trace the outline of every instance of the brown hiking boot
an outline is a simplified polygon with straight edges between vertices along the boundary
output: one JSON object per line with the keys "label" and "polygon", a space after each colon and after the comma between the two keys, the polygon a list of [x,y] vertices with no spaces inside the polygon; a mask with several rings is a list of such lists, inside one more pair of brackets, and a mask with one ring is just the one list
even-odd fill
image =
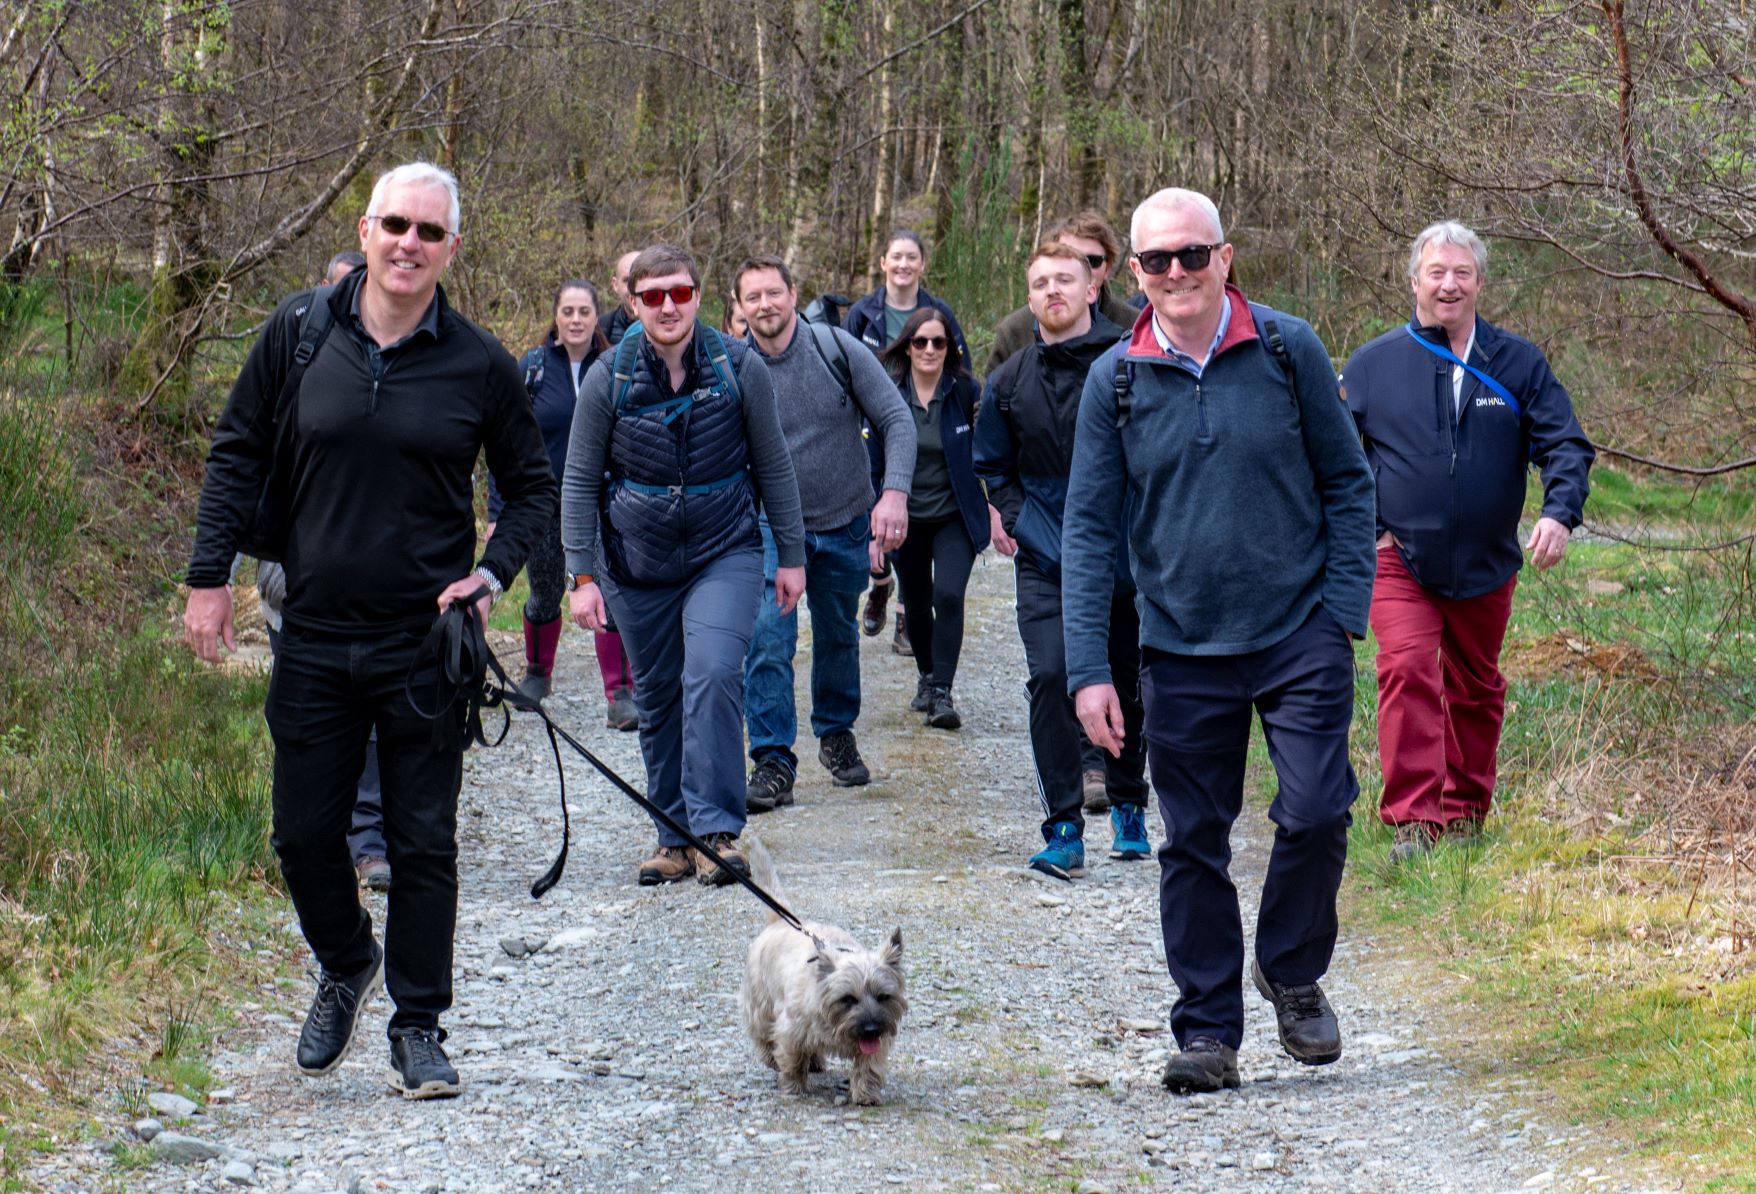
{"label": "brown hiking boot", "polygon": [[1101,813],[1109,811],[1111,804],[1107,790],[1106,772],[1101,768],[1093,768],[1082,771],[1082,784],[1083,806],[1086,812]]}
{"label": "brown hiking boot", "polygon": [[641,864],[638,873],[639,885],[646,886],[673,883],[684,879],[695,873],[695,865],[691,857],[691,851],[684,847],[659,846],[651,858]]}
{"label": "brown hiking boot", "polygon": [[895,628],[892,645],[893,653],[900,656],[912,657],[914,653],[906,625],[905,611],[900,609],[895,614]]}
{"label": "brown hiking boot", "polygon": [[1483,840],[1482,821],[1471,817],[1456,817],[1447,822],[1443,832],[1443,839],[1450,844],[1464,848],[1473,848],[1481,845]]}
{"label": "brown hiking boot", "polygon": [[356,864],[356,871],[359,883],[372,891],[383,892],[391,889],[392,871],[389,863],[384,857],[367,856],[361,858]]}
{"label": "brown hiking boot", "polygon": [[713,851],[716,858],[690,847],[690,855],[700,883],[704,885],[721,886],[735,882],[729,871],[735,871],[746,876],[750,875],[748,863],[738,849],[736,836],[729,833],[705,834],[702,839]]}
{"label": "brown hiking boot", "polygon": [[867,594],[861,620],[861,630],[867,637],[875,637],[881,633],[888,619],[888,605],[895,587],[894,574],[889,572],[881,577],[874,576]]}
{"label": "brown hiking boot", "polygon": [[1434,834],[1427,824],[1422,822],[1410,822],[1397,825],[1388,860],[1392,866],[1406,864],[1431,853]]}

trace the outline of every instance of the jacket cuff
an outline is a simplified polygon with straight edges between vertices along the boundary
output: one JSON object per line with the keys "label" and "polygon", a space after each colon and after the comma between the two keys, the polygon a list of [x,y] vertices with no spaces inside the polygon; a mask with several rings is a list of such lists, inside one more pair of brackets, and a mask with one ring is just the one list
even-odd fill
{"label": "jacket cuff", "polygon": [[1113,677],[1107,666],[1074,667],[1069,665],[1067,691],[1069,696],[1076,694],[1080,689],[1094,685],[1113,684]]}
{"label": "jacket cuff", "polygon": [[912,471],[898,475],[885,475],[880,488],[880,497],[883,490],[897,490],[906,496],[912,493]]}

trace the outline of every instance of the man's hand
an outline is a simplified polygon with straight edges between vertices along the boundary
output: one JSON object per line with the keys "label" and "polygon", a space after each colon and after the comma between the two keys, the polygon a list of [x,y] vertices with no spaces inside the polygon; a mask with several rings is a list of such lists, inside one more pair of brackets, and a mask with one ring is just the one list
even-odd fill
{"label": "man's hand", "polygon": [[874,579],[887,574],[887,560],[886,553],[876,539],[870,539],[868,545],[869,570],[871,575]]}
{"label": "man's hand", "polygon": [[900,546],[906,537],[908,527],[907,496],[898,490],[885,489],[873,508],[870,517],[871,539],[885,552],[891,551]]}
{"label": "man's hand", "polygon": [[1009,558],[1015,556],[1018,548],[1017,542],[1005,532],[1001,513],[990,504],[988,508],[990,516],[990,534],[992,543],[1001,555]]}
{"label": "man's hand", "polygon": [[575,624],[583,629],[595,632],[604,630],[606,626],[605,606],[599,586],[594,582],[589,582],[572,590],[570,597],[570,612]]}
{"label": "man's hand", "polygon": [[782,616],[791,613],[796,607],[804,591],[805,583],[805,570],[803,566],[777,567],[774,584],[777,610]]}
{"label": "man's hand", "polygon": [[1106,683],[1081,687],[1075,694],[1076,714],[1090,741],[1119,759],[1125,733],[1125,724],[1117,690],[1113,684]]}
{"label": "man's hand", "polygon": [[231,652],[236,650],[233,616],[233,598],[230,585],[209,588],[192,588],[186,603],[184,622],[185,640],[199,659],[217,665],[220,661],[219,647],[221,643]]}
{"label": "man's hand", "polygon": [[1553,518],[1543,517],[1538,519],[1525,546],[1530,555],[1532,564],[1539,569],[1546,569],[1560,562],[1564,556],[1570,539],[1570,531],[1562,524]]}
{"label": "man's hand", "polygon": [[475,612],[483,629],[487,627],[493,598],[485,581],[479,575],[472,574],[451,583],[438,595],[437,604],[441,614],[445,613],[454,601],[468,598],[479,589],[484,595],[475,604]]}

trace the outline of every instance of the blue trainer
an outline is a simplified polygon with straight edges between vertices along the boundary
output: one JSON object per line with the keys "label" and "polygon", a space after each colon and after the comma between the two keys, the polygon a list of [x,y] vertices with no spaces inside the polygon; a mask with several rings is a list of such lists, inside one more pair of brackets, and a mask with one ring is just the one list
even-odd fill
{"label": "blue trainer", "polygon": [[1110,858],[1120,860],[1139,860],[1148,858],[1153,851],[1147,835],[1144,806],[1135,804],[1119,804],[1114,807],[1110,813],[1114,834]]}
{"label": "blue trainer", "polygon": [[1085,851],[1080,829],[1070,822],[1062,822],[1055,825],[1053,833],[1043,849],[1031,857],[1028,864],[1031,868],[1061,880],[1066,880],[1085,875]]}

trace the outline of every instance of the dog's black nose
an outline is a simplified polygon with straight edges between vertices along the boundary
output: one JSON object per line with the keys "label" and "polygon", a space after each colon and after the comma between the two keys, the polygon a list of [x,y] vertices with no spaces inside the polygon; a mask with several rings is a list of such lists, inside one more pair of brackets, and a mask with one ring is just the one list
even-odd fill
{"label": "dog's black nose", "polygon": [[876,1037],[880,1036],[884,1027],[882,1023],[876,1020],[868,1020],[861,1023],[858,1027],[858,1035],[862,1037]]}

